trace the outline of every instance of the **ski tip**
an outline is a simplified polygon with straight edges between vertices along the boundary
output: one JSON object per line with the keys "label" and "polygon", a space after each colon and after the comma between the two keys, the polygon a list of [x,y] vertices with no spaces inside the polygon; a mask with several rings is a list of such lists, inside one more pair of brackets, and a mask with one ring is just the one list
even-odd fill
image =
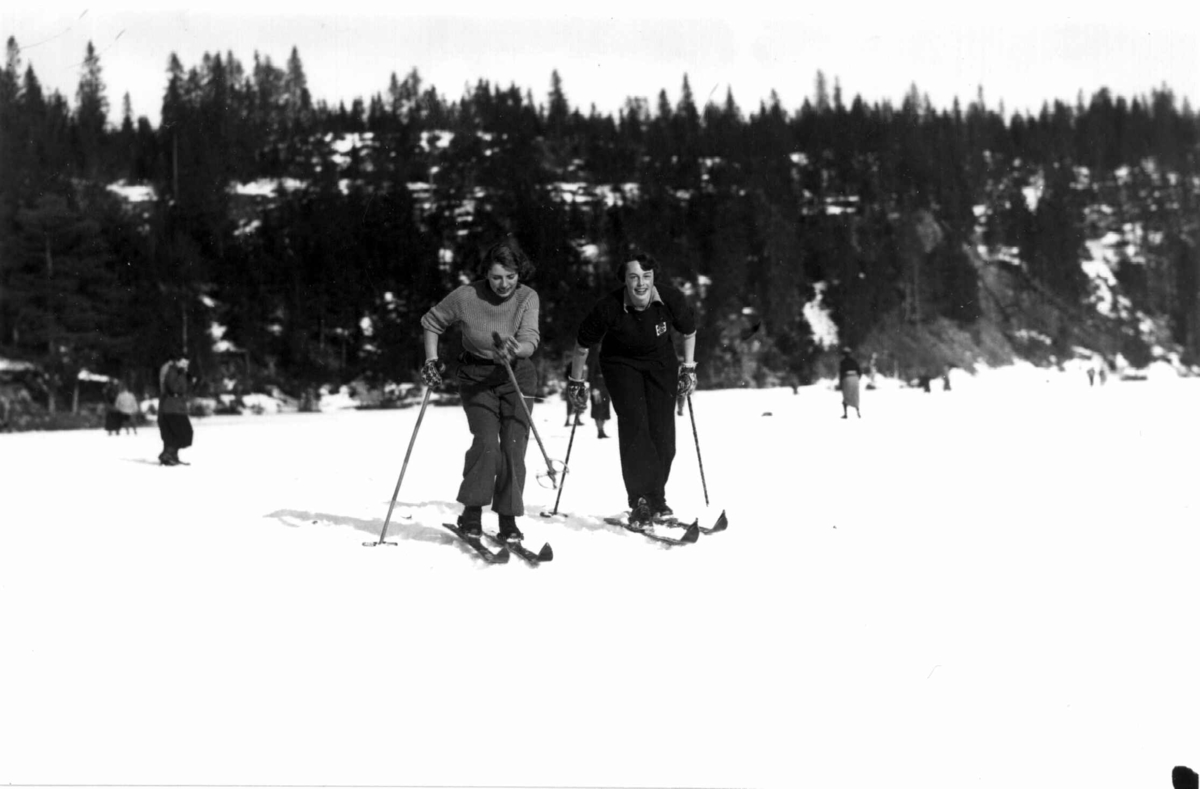
{"label": "ski tip", "polygon": [[510,553],[507,547],[501,547],[500,550],[493,554],[490,563],[501,564],[507,563],[510,557]]}
{"label": "ski tip", "polygon": [[684,543],[695,543],[698,539],[700,531],[698,522],[693,522],[687,529],[680,541]]}
{"label": "ski tip", "polygon": [[554,557],[552,549],[549,543],[545,543],[537,554],[538,562],[544,562],[551,561]]}
{"label": "ski tip", "polygon": [[729,523],[725,511],[723,510],[713,527],[711,529],[712,532],[722,531],[728,528]]}

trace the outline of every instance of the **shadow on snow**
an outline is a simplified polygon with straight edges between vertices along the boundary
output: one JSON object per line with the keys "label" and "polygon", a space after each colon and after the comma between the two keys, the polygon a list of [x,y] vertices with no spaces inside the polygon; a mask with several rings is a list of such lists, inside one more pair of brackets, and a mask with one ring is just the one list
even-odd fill
{"label": "shadow on snow", "polygon": [[[289,509],[281,509],[264,516],[275,519],[286,526],[297,528],[314,525],[348,527],[378,540],[383,529],[384,521],[383,517],[368,520],[335,514]],[[390,521],[385,539],[389,542],[396,541],[411,541],[443,545],[454,545],[467,554],[475,556],[475,552],[455,536],[443,528],[423,524],[400,512],[401,503],[398,503]],[[429,506],[445,509],[457,507],[456,503],[439,501],[404,504],[405,510]],[[438,519],[446,517],[439,514]],[[449,521],[455,516],[448,516]]]}

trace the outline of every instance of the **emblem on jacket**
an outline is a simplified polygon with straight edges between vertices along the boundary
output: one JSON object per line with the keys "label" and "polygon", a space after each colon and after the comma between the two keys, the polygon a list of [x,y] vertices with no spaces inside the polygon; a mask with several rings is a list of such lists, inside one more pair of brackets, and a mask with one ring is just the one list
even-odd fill
{"label": "emblem on jacket", "polygon": [[657,324],[656,325],[656,336],[660,336],[666,333],[667,329],[667,322],[662,322]]}

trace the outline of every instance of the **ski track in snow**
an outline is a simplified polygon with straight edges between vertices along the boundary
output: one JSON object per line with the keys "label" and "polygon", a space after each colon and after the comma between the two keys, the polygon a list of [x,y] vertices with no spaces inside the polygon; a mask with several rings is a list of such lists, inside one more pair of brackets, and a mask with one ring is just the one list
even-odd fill
{"label": "ski track in snow", "polygon": [[[862,393],[863,419],[840,420],[840,397],[827,383],[800,389],[701,391],[693,399],[711,505],[705,506],[689,417],[677,419],[677,454],[667,497],[679,515],[709,525],[725,509],[731,527],[685,547],[665,547],[602,522],[625,509],[615,439],[598,441],[590,419],[578,429],[557,519],[541,519],[557,495],[534,480],[545,464],[531,439],[523,530],[531,550],[551,542],[556,557],[549,564],[488,566],[438,524],[457,517],[455,498],[469,436],[461,408],[429,407],[387,533],[396,546],[363,547],[379,536],[418,409],[195,419],[196,445],[180,453],[191,467],[159,468],[157,429],[114,438],[96,430],[0,436],[0,782],[55,784],[306,784],[856,787],[878,783],[931,786],[1164,785],[1174,764],[1200,765],[1200,673],[1195,670],[1197,527],[1193,464],[1200,380],[1088,383],[1079,375],[999,370],[956,380],[953,393],[887,387]],[[536,406],[535,421],[551,456],[561,460],[569,443],[562,401]]]}

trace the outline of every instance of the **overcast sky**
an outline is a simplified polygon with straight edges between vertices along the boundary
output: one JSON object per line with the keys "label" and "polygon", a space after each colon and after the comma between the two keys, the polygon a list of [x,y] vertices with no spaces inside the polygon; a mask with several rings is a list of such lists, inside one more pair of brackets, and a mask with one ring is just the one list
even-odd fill
{"label": "overcast sky", "polygon": [[912,82],[938,107],[973,100],[981,84],[988,107],[1037,111],[1045,100],[1087,98],[1102,86],[1131,99],[1165,83],[1195,108],[1200,91],[1200,13],[1191,4],[1161,0],[1116,3],[1070,0],[968,2],[833,2],[821,4],[727,0],[719,4],[614,1],[598,4],[505,2],[273,2],[221,0],[191,5],[180,0],[95,2],[23,1],[4,3],[0,13],[0,36],[17,38],[24,66],[32,65],[46,92],[59,89],[74,107],[81,62],[89,39],[99,52],[113,119],[119,121],[122,95],[130,93],[134,113],[158,122],[169,54],[176,53],[186,68],[198,65],[204,52],[231,52],[249,69],[256,50],[282,68],[293,46],[298,48],[313,98],[333,104],[385,91],[392,72],[403,78],[413,67],[448,100],[457,99],[481,77],[503,87],[514,83],[544,103],[553,69],[558,69],[571,106],[614,114],[631,95],[654,102],[663,88],[674,104],[686,73],[698,104],[723,100],[728,88],[744,112],[753,111],[775,89],[785,109],[795,110],[812,94],[817,70],[840,82],[847,104],[856,94],[873,103],[887,98],[898,104]]}

